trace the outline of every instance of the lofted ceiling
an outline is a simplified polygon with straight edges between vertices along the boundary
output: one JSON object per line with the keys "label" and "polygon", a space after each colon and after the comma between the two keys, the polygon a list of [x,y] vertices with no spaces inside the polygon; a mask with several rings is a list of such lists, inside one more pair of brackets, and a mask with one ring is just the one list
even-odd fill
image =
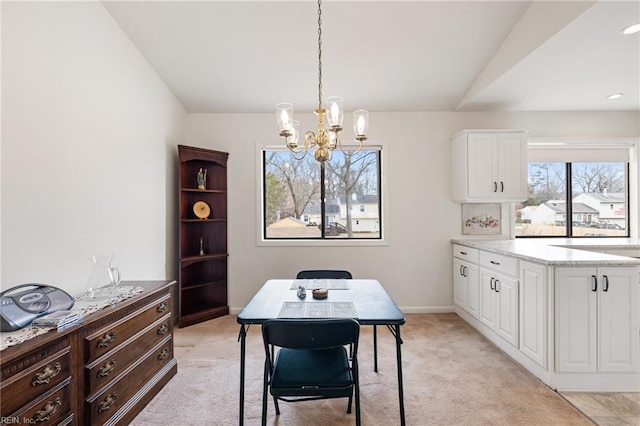
{"label": "lofted ceiling", "polygon": [[[640,1],[361,1],[325,0],[322,6],[322,95],[342,95],[347,111],[363,108],[375,111],[640,111],[640,34],[622,35],[621,29],[640,20]],[[317,2],[313,0],[293,1],[102,1],[105,7],[189,113],[214,113],[273,112],[276,102],[291,101],[297,111],[312,111],[318,104]],[[623,97],[609,101],[608,94],[623,93]]]}

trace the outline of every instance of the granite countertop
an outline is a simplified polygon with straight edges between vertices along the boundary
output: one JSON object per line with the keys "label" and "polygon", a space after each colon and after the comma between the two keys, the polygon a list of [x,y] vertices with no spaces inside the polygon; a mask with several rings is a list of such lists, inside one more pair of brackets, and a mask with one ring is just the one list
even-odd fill
{"label": "granite countertop", "polygon": [[534,262],[552,266],[600,266],[604,265],[619,266],[627,266],[640,265],[640,259],[586,250],[609,249],[640,249],[640,239],[634,238],[614,238],[598,239],[592,238],[588,239],[582,238],[578,239],[566,238],[535,238],[500,240],[481,240],[454,238],[452,242],[458,244]]}

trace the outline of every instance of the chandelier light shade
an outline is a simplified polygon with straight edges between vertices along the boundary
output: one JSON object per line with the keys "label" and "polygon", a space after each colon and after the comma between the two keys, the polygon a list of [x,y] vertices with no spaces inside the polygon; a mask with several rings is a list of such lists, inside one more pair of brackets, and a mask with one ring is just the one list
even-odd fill
{"label": "chandelier light shade", "polygon": [[[332,96],[322,99],[322,19],[321,0],[318,0],[318,108],[314,111],[318,118],[318,127],[316,132],[310,131],[305,132],[304,144],[299,145],[299,123],[293,119],[293,105],[289,103],[277,103],[276,108],[277,120],[280,131],[279,135],[284,138],[287,148],[295,154],[300,154],[295,158],[302,159],[311,148],[316,147],[314,158],[323,164],[331,158],[331,152],[338,148],[343,150],[339,133],[343,130],[344,113],[343,104],[343,98],[338,96]],[[364,110],[353,111],[353,124],[355,139],[358,143],[357,150],[361,149],[366,138],[368,127],[368,111]]]}

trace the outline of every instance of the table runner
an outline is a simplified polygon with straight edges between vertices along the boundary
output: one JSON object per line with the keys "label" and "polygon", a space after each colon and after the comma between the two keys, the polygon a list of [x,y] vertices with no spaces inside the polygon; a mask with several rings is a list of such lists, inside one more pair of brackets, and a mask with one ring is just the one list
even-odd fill
{"label": "table runner", "polygon": [[294,319],[317,318],[357,318],[357,313],[352,302],[283,302],[282,307],[277,318],[290,318]]}

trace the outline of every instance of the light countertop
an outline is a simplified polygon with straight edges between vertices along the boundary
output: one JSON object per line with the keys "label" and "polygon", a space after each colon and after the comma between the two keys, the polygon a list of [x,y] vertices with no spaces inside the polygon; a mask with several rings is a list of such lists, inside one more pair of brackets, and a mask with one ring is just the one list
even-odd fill
{"label": "light countertop", "polygon": [[577,239],[567,238],[524,238],[504,240],[473,239],[453,238],[452,242],[458,244],[534,262],[554,266],[601,266],[605,265],[614,266],[629,266],[640,265],[640,259],[636,258],[603,253],[588,250],[626,249],[631,250],[640,250],[640,239],[634,238],[581,238]]}

